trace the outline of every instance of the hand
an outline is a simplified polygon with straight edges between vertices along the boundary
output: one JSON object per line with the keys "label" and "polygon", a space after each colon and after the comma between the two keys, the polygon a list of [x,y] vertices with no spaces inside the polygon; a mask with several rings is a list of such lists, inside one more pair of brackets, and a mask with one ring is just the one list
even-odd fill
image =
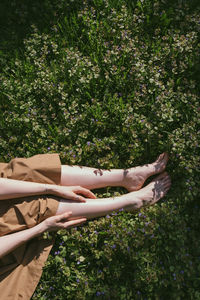
{"label": "hand", "polygon": [[54,216],[48,218],[44,221],[43,221],[45,228],[44,230],[47,231],[56,231],[62,229],[67,229],[71,227],[79,225],[83,223],[88,219],[84,218],[81,218],[73,220],[68,220],[72,213],[73,212],[67,212],[65,213],[60,215]]}
{"label": "hand", "polygon": [[81,202],[86,202],[85,198],[84,197],[79,194],[81,194],[88,198],[96,199],[96,196],[89,190],[80,186],[61,186],[55,185],[54,185],[52,190],[51,188],[51,194],[53,194],[62,198],[64,198],[70,200]]}

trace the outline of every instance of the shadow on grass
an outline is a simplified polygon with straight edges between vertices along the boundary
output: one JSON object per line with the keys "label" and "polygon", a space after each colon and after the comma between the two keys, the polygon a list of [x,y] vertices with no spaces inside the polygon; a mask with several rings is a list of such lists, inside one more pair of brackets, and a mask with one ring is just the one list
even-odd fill
{"label": "shadow on grass", "polygon": [[[19,1],[13,0],[9,1],[5,0],[1,0],[0,5],[0,50],[9,50],[14,49],[22,45],[22,42],[26,35],[31,32],[31,25],[36,25],[41,32],[48,32],[54,24],[58,23],[62,16],[68,16],[79,10],[83,5],[83,1],[79,0],[73,1],[75,2],[60,0],[62,1],[54,0],[45,0],[41,1],[37,0],[33,1],[29,0],[23,0]],[[174,0],[167,1],[158,1],[160,10],[165,10],[167,15],[171,14],[178,5]],[[188,2],[190,13],[199,9],[198,0],[192,0]],[[134,10],[138,1],[126,0],[127,5]],[[184,21],[184,14],[181,20],[178,21],[172,20],[172,24],[178,28],[181,27],[181,22]],[[151,31],[155,24],[157,27],[157,19],[153,18],[151,20],[151,25],[146,28]],[[120,6],[121,1],[110,0],[111,7]],[[101,1],[94,3],[96,1],[88,1],[89,5],[96,6],[100,8],[99,4]],[[153,13],[153,5],[155,1],[151,1],[149,7],[149,14]]]}
{"label": "shadow on grass", "polygon": [[69,16],[79,10],[83,3],[79,0],[76,0],[73,4],[69,1],[47,0],[41,1],[37,0],[33,1],[29,0],[23,0],[19,1],[13,0],[9,1],[5,0],[0,1],[0,51],[6,52],[7,54],[21,48],[21,46],[23,50],[23,40],[26,36],[32,32],[31,26],[34,25],[38,28],[40,32],[44,32],[47,33],[51,30],[53,25],[59,22],[60,18],[64,15]]}
{"label": "shadow on grass", "polygon": [[[180,34],[184,35],[193,31],[198,32],[199,30],[199,24],[194,20],[192,16],[196,14],[200,14],[200,5],[198,0],[194,0],[188,1],[184,0],[180,1],[168,0],[157,1],[149,1],[149,6],[146,6],[144,13],[147,17],[143,24],[144,31],[148,40],[151,41],[152,34],[153,36],[156,28],[160,28],[162,35],[169,35],[168,30],[170,29],[179,30]],[[189,78],[199,83],[200,77],[200,61],[198,56],[192,64],[191,68],[187,70],[185,75]],[[159,15],[155,16],[154,11],[154,6],[155,2],[158,3],[157,8]],[[130,6],[134,7],[130,0],[128,1]],[[189,20],[186,19],[189,15]]]}
{"label": "shadow on grass", "polygon": [[[53,25],[62,24],[62,20],[67,17],[68,19],[79,11],[83,5],[83,1],[79,0],[73,1],[75,2],[60,0],[45,0],[41,1],[37,0],[33,1],[29,0],[23,0],[19,1],[13,0],[8,1],[6,0],[1,0],[0,5],[0,55],[7,56],[19,50],[23,52],[23,41],[33,30],[31,26],[34,25],[38,28],[41,33],[47,33],[52,31]],[[200,9],[198,2],[198,0],[184,1],[180,2],[172,0],[166,1],[168,0],[161,1],[149,1],[149,4],[145,6],[144,12],[148,17],[144,22],[145,31],[150,38],[158,26],[164,33],[171,27],[179,30],[184,33],[189,30],[187,22],[185,24],[185,14],[180,14],[179,20],[175,20],[176,10],[182,7],[184,8],[186,1],[189,8],[188,13],[194,13]],[[194,65],[196,66],[192,71],[191,78],[198,80],[200,79],[199,66],[198,62]],[[88,5],[94,6],[98,10],[102,10],[102,1],[88,1]],[[137,0],[125,0],[126,3],[130,9],[134,11],[137,5]],[[119,8],[124,2],[124,1],[109,0],[111,7]],[[160,14],[160,16],[154,16],[154,2],[158,3]]]}

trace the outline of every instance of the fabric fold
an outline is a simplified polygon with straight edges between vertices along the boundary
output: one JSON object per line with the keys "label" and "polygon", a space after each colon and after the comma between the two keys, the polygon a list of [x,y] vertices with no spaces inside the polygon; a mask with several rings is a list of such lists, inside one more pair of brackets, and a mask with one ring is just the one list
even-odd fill
{"label": "fabric fold", "polygon": [[[42,274],[42,270],[47,259],[50,251],[53,245],[54,240],[47,240],[40,236],[25,243],[1,259],[0,260],[0,291],[1,299],[8,300],[29,300],[34,292]],[[38,224],[47,218],[56,214],[59,202],[58,197],[40,196],[27,197],[0,201],[0,236],[9,234],[30,228]],[[42,154],[27,158],[16,158],[7,163],[0,163],[0,173],[1,177],[5,178],[51,184],[60,184],[61,170],[61,166],[60,159],[58,154]]]}

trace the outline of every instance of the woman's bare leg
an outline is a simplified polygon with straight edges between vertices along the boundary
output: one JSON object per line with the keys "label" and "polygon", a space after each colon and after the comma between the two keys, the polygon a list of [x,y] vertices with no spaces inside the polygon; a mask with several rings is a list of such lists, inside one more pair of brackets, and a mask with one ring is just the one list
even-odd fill
{"label": "woman's bare leg", "polygon": [[62,165],[61,178],[61,185],[70,186],[79,185],[86,188],[90,189],[94,189],[109,186],[120,186],[124,187],[129,191],[135,191],[140,189],[146,180],[149,176],[163,172],[166,166],[168,159],[168,154],[163,152],[154,163],[142,166],[125,169],[117,169],[105,170],[86,167],[76,166]]}
{"label": "woman's bare leg", "polygon": [[166,172],[156,177],[152,182],[145,187],[139,191],[133,192],[117,197],[111,198],[97,199],[87,199],[85,203],[77,203],[70,201],[65,200],[61,200],[56,214],[61,214],[71,210],[72,213],[72,219],[76,218],[85,217],[89,219],[107,215],[113,211],[116,211],[122,209],[129,211],[138,210],[144,206],[151,205],[155,203],[160,199],[165,196],[170,187],[171,183],[170,178]]}

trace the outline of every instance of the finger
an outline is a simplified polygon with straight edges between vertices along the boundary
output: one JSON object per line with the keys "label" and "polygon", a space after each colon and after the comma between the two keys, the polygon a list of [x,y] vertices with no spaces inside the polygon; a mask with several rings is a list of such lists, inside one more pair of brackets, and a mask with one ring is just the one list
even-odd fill
{"label": "finger", "polygon": [[67,193],[67,195],[62,194],[62,198],[63,197],[68,200],[71,200],[79,202],[86,202],[86,199],[85,198],[81,196],[76,194],[77,193],[71,192],[69,193]]}
{"label": "finger", "polygon": [[72,212],[70,211],[68,212],[66,212],[60,215],[56,216],[56,221],[58,222],[62,220],[67,218],[72,215]]}
{"label": "finger", "polygon": [[96,199],[96,196],[93,194],[95,193],[93,193],[88,189],[81,187],[79,187],[76,192],[79,193],[80,193],[89,198]]}
{"label": "finger", "polygon": [[83,196],[79,195],[78,195],[74,193],[74,200],[77,201],[82,202],[86,202],[86,200]]}
{"label": "finger", "polygon": [[65,223],[65,228],[68,228],[74,226],[79,225],[87,221],[87,219],[85,218],[81,218],[79,219],[68,221]]}

